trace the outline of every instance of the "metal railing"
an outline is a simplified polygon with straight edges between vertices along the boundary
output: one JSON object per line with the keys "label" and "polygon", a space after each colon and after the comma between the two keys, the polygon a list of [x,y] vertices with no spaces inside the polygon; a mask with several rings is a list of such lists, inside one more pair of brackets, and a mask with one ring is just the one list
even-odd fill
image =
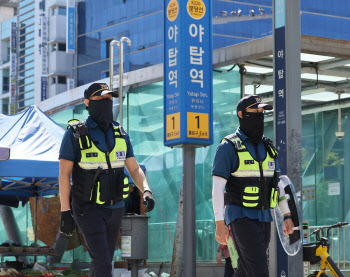
{"label": "metal railing", "polygon": [[[330,230],[329,241],[330,244],[329,253],[332,258],[340,270],[350,270],[350,225],[340,228],[332,229]],[[323,226],[309,226],[310,234],[319,227],[325,227]],[[317,263],[316,265],[311,265],[311,270],[316,270],[320,267]],[[311,235],[310,242],[315,242],[315,237]]]}

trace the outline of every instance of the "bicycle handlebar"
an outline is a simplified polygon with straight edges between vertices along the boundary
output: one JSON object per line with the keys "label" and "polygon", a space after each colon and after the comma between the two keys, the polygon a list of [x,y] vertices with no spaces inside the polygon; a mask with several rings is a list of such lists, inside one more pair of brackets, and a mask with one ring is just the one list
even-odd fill
{"label": "bicycle handlebar", "polygon": [[350,224],[347,222],[340,222],[338,223],[333,225],[329,228],[336,228],[348,225]]}
{"label": "bicycle handlebar", "polygon": [[341,228],[343,226],[349,225],[349,223],[347,222],[339,222],[335,224],[328,227],[327,226],[323,227],[319,227],[313,231],[310,235],[310,236],[316,234],[316,239],[319,240],[319,232],[326,228],[327,228],[327,239],[329,235],[329,230],[333,228]]}
{"label": "bicycle handlebar", "polygon": [[316,229],[310,234],[310,236],[318,233],[323,229],[320,227]]}
{"label": "bicycle handlebar", "polygon": [[338,222],[338,223],[333,225],[328,228],[327,229],[327,237],[328,239],[330,229],[335,228],[341,228],[342,226],[349,225],[349,223],[347,222]]}

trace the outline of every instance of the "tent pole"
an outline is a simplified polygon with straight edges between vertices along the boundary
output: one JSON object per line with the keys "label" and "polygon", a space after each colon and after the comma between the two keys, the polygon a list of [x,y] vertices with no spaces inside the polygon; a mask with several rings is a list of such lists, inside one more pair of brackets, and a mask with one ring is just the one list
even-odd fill
{"label": "tent pole", "polygon": [[34,211],[34,243],[37,244],[37,195],[35,195]]}
{"label": "tent pole", "polygon": [[[35,193],[35,195],[34,202],[35,200],[34,207],[34,242],[36,246],[37,244],[37,193]],[[34,256],[34,265],[37,261],[37,256]]]}

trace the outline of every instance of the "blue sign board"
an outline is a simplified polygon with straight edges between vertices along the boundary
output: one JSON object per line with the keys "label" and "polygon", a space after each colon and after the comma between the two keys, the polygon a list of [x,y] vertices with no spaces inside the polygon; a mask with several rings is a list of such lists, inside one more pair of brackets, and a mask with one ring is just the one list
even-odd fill
{"label": "blue sign board", "polygon": [[67,0],[67,24],[66,29],[67,27],[66,33],[67,31],[66,42],[66,46],[67,44],[66,51],[68,53],[75,53],[75,1],[69,0]]}
{"label": "blue sign board", "polygon": [[[286,56],[285,33],[285,0],[274,0],[274,69],[275,91],[275,117],[276,139],[276,146],[279,154],[278,159],[281,172],[281,176],[287,174],[287,140],[286,97]],[[288,276],[288,257],[281,244],[280,240],[277,240],[277,272],[276,276]]]}
{"label": "blue sign board", "polygon": [[213,143],[213,115],[212,74],[212,45],[211,0],[165,0],[164,27],[165,25],[164,35],[165,39],[164,56],[164,142],[165,146],[172,146],[184,144],[205,145],[209,145]]}
{"label": "blue sign board", "polygon": [[48,81],[48,77],[44,76],[42,76],[41,79],[41,101],[43,101],[48,98],[47,95],[47,89]]}
{"label": "blue sign board", "polygon": [[279,155],[279,164],[281,171],[281,175],[287,174],[286,145],[286,135],[287,131],[286,120],[286,71],[285,48],[285,27],[281,27],[275,30],[275,72],[274,70],[275,78],[275,98],[276,128],[276,143]]}

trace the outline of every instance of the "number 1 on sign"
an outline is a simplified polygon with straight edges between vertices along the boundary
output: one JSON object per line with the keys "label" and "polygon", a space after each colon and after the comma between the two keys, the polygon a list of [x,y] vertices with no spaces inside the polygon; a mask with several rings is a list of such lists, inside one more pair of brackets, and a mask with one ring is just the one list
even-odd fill
{"label": "number 1 on sign", "polygon": [[180,137],[180,113],[174,113],[176,114],[172,114],[166,115],[166,140],[168,140],[178,138]]}
{"label": "number 1 on sign", "polygon": [[197,119],[197,128],[199,129],[200,128],[199,121],[199,116],[196,116],[195,119]]}
{"label": "number 1 on sign", "polygon": [[187,137],[194,138],[208,139],[209,137],[209,115],[206,113],[199,113],[187,112]]}

